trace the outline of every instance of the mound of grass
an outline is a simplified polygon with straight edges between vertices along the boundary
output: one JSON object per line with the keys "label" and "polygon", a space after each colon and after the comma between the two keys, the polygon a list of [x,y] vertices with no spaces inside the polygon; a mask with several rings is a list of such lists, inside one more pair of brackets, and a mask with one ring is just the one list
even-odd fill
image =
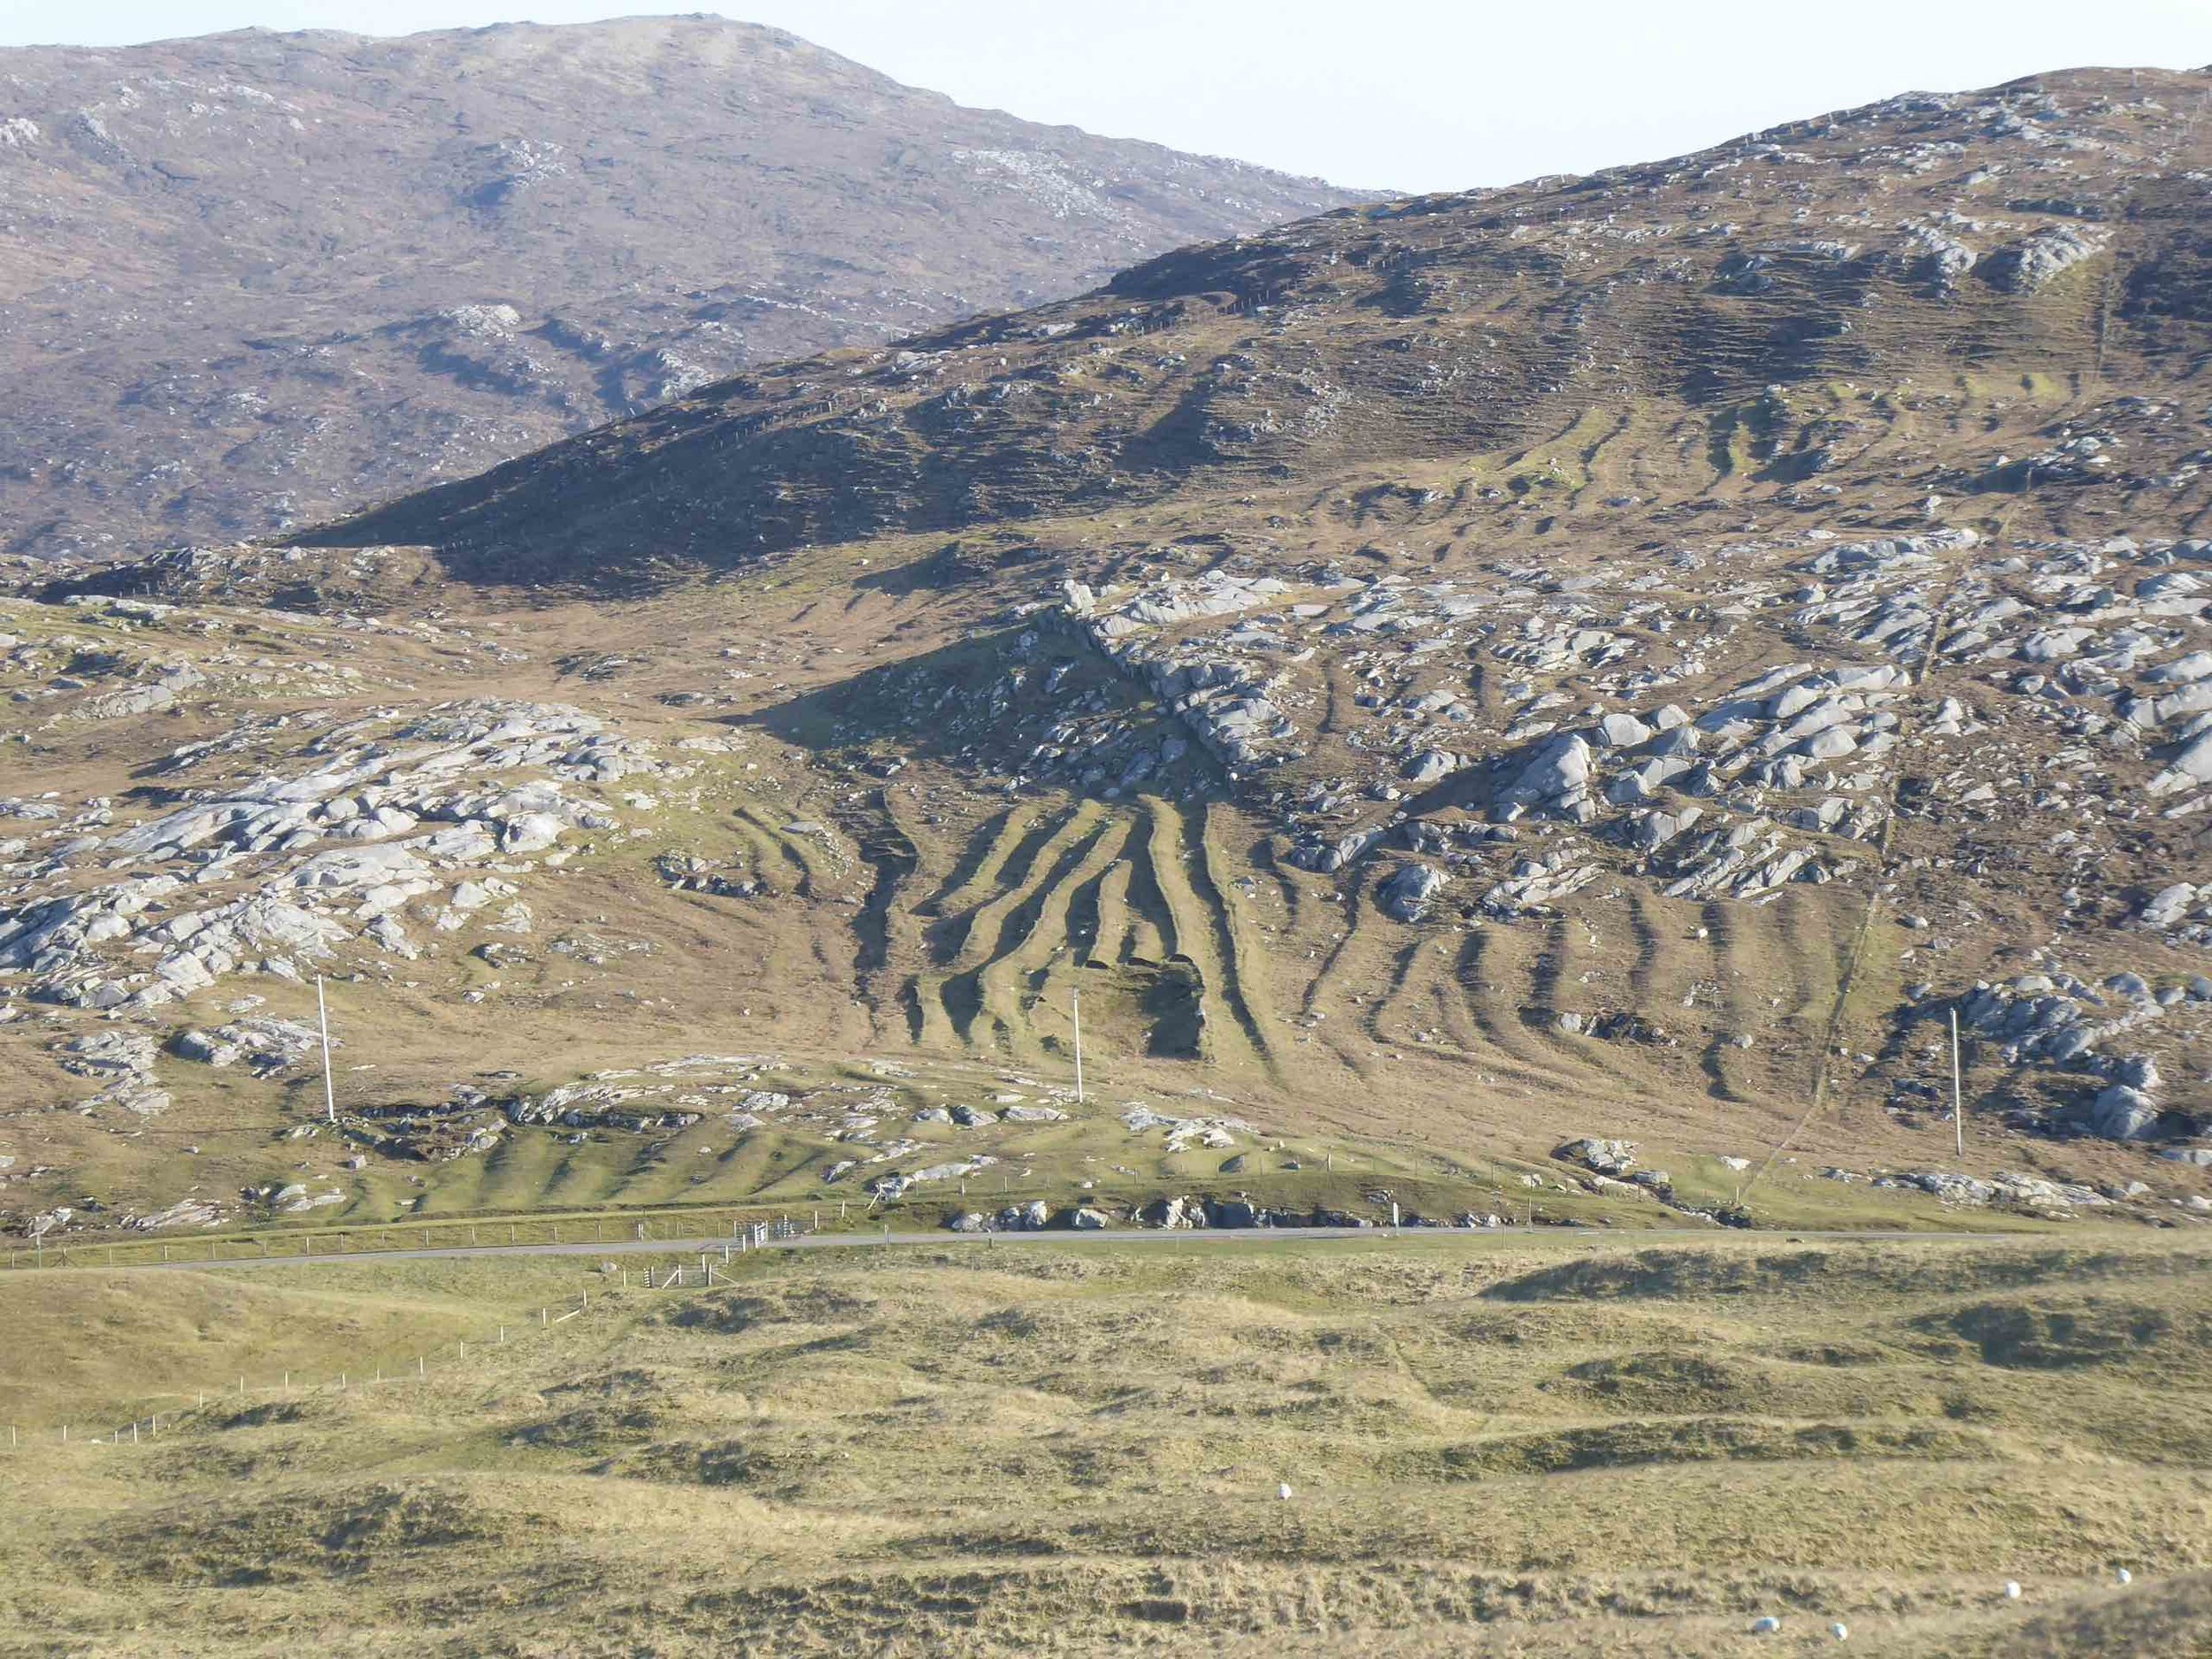
{"label": "mound of grass", "polygon": [[2200,1252],[2141,1255],[2121,1251],[2008,1246],[1951,1253],[1872,1246],[1756,1251],[1659,1249],[1549,1265],[1485,1289],[1486,1297],[1517,1302],[1700,1299],[1747,1295],[1826,1297],[1882,1291],[1907,1296],[2043,1286],[2118,1276],[2138,1278],[2199,1271],[2207,1264]]}

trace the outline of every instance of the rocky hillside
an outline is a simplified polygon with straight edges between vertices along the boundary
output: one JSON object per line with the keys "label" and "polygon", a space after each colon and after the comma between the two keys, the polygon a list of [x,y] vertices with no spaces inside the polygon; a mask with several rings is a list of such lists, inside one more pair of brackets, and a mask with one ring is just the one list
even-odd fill
{"label": "rocky hillside", "polygon": [[[2205,211],[2207,76],[2078,71],[1972,96],[1905,97],[1658,165],[1497,195],[1367,208],[1136,269],[1093,298],[764,372],[288,547],[190,551],[36,586],[6,616],[17,760],[0,947],[25,1104],[7,1130],[23,1216],[75,1193],[104,1202],[325,1202],[349,1217],[603,1197],[865,1195],[987,1225],[968,1183],[1135,1210],[1183,1193],[1286,1211],[1603,1199],[1651,1217],[1791,1222],[1901,1200],[2185,1221],[2212,1210],[2212,600]],[[338,978],[349,1126],[328,1133],[298,1033],[311,971]],[[1963,1031],[1964,1154],[1951,1116],[1948,1031]],[[1093,1094],[1069,1089],[1078,992]]]}
{"label": "rocky hillside", "polygon": [[1074,293],[1160,250],[1280,222],[1350,199],[1315,181],[961,108],[773,30],[695,17],[550,28],[515,26],[392,39],[252,32],[122,49],[0,51],[0,365],[9,380],[11,450],[0,477],[7,547],[42,553],[279,533],[483,466],[725,377],[740,368]]}
{"label": "rocky hillside", "polygon": [[[1802,526],[1883,524],[1939,492],[1958,518],[2024,504],[2018,527],[2077,523],[2080,478],[2141,489],[2178,524],[2205,498],[2193,474],[2167,484],[2202,435],[2194,418],[2137,439],[2124,460],[2038,459],[2061,411],[2086,429],[2137,418],[2107,403],[2187,375],[2212,318],[2204,197],[2212,134],[2195,121],[2205,76],[2082,72],[1983,94],[1909,97],[1770,131],[1692,157],[1519,188],[1346,210],[1252,239],[1168,254],[1082,299],[749,374],[472,479],[394,504],[316,540],[431,543],[472,578],[622,580],[657,562],[720,570],[774,550],[898,531],[950,530],[1285,487],[1302,510],[1425,541],[1440,557],[1596,538],[1632,546],[1697,518],[1762,511]],[[1235,523],[1210,502],[1202,529]]]}

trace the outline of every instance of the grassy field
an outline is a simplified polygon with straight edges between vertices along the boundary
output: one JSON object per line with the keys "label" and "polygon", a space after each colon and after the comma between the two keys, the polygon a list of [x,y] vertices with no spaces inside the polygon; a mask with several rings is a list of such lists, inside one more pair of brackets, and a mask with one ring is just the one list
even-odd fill
{"label": "grassy field", "polygon": [[[1796,1244],[1733,1237],[1664,1243],[1568,1235],[1077,1248],[1039,1243],[741,1258],[711,1290],[618,1287],[595,1258],[365,1263],[223,1273],[65,1272],[0,1279],[0,1401],[35,1429],[7,1454],[12,1502],[0,1511],[0,1654],[683,1655],[748,1652],[1678,1655],[1827,1648],[1840,1621],[1855,1648],[1912,1655],[2200,1653],[2212,1646],[2212,1308],[2204,1246],[2078,1232],[2061,1239]],[[134,1444],[88,1443],[164,1386],[184,1409]],[[233,1389],[196,1407],[199,1378]]]}

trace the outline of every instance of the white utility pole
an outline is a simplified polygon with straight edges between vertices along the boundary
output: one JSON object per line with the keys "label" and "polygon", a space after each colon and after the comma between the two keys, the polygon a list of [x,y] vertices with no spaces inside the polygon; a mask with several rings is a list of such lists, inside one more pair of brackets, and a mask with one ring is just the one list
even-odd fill
{"label": "white utility pole", "polygon": [[1951,1049],[1954,1102],[1955,1135],[1957,1156],[1963,1160],[1963,1122],[1957,1012],[1955,1006],[1950,1011]]}
{"label": "white utility pole", "polygon": [[323,1077],[326,1095],[326,1122],[335,1124],[334,1094],[333,1087],[328,1029],[322,975],[318,974],[316,983],[321,1046]]}
{"label": "white utility pole", "polygon": [[1079,1105],[1084,1103],[1080,1021],[1079,986],[1071,989],[1073,1032],[1075,1086],[1076,1100]]}

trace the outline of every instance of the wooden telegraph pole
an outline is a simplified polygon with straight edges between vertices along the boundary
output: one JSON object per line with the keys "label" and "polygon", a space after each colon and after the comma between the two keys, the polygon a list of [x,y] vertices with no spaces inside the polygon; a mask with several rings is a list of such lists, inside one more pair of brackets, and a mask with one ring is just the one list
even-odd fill
{"label": "wooden telegraph pole", "polygon": [[1084,1104],[1084,1090],[1081,1047],[1079,986],[1071,988],[1071,1010],[1073,1033],[1074,1072],[1076,1102],[1079,1105]]}
{"label": "wooden telegraph pole", "polygon": [[316,983],[323,1073],[326,1098],[326,1122],[335,1124],[334,1094],[332,1076],[330,1048],[323,978],[318,973]]}
{"label": "wooden telegraph pole", "polygon": [[1949,1012],[1954,1102],[1955,1138],[1957,1156],[1963,1161],[1963,1120],[1958,1024],[1956,1010],[1955,1006]]}

